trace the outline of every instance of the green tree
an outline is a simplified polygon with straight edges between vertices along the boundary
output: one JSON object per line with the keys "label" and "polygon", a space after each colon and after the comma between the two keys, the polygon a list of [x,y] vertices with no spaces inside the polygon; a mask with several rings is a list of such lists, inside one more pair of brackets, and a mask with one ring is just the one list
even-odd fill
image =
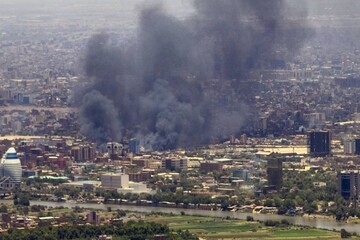
{"label": "green tree", "polygon": [[284,204],[284,205],[287,209],[294,208],[295,208],[295,204],[294,200],[290,199],[285,199]]}
{"label": "green tree", "polygon": [[342,239],[343,238],[350,238],[351,236],[351,234],[344,229],[341,229],[340,234]]}
{"label": "green tree", "polygon": [[58,189],[54,191],[54,196],[60,198],[64,197],[64,192],[60,189]]}
{"label": "green tree", "polygon": [[274,204],[272,199],[269,198],[265,200],[264,205],[264,206],[269,207],[273,207]]}
{"label": "green tree", "polygon": [[5,205],[1,205],[0,208],[0,213],[7,213],[8,211],[8,207]]}

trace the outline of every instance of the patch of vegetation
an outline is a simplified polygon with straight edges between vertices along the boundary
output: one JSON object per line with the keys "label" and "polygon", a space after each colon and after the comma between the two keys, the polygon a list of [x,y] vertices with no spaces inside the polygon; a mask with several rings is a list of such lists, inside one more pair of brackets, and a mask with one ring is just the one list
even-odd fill
{"label": "patch of vegetation", "polygon": [[162,235],[166,237],[166,239],[177,240],[195,240],[198,238],[187,231],[180,230],[176,232],[172,232],[167,226],[159,223],[129,221],[126,223],[119,223],[115,225],[93,226],[74,226],[48,227],[39,228],[22,230],[18,229],[10,229],[0,235],[0,240],[9,240],[7,239],[18,240],[28,239],[37,240],[55,240],[60,239],[64,240],[77,239],[94,239],[100,235],[104,234],[116,237],[116,239],[143,240],[152,238],[156,235]]}
{"label": "patch of vegetation", "polygon": [[169,224],[168,225],[170,229],[180,229],[187,230],[199,236],[208,239],[258,239],[262,238],[271,239],[287,239],[291,238],[298,239],[338,239],[340,234],[335,232],[317,229],[305,228],[293,226],[286,220],[278,221],[269,221],[262,224],[251,219],[244,220],[226,219],[185,215],[181,216],[155,215],[150,216],[146,216],[145,221],[150,221]]}

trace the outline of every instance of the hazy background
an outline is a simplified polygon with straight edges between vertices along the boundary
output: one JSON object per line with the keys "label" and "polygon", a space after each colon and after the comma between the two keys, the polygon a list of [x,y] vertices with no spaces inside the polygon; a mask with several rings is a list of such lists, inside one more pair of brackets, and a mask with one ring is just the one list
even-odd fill
{"label": "hazy background", "polygon": [[[251,76],[251,71],[282,55],[289,63],[296,57],[302,57],[303,49],[321,46],[323,54],[333,49],[340,52],[347,47],[353,49],[359,46],[360,32],[360,0],[241,0],[249,5],[254,18],[250,17],[242,5],[236,9],[230,6],[239,6],[237,1],[203,0],[203,6],[195,10],[191,0],[5,0],[0,0],[0,40],[8,54],[0,58],[0,64],[12,66],[9,62],[14,61],[14,65],[21,66],[21,73],[38,72],[33,69],[69,69],[70,75],[83,76],[90,82],[90,88],[84,89],[92,95],[74,94],[83,97],[83,132],[99,133],[108,132],[105,136],[92,136],[102,142],[109,140],[118,140],[122,136],[107,136],[119,132],[119,128],[132,129],[131,135],[157,143],[160,149],[189,144],[209,142],[215,136],[222,134],[228,135],[234,133],[252,119],[246,116],[252,107],[243,101],[255,95],[250,91],[245,92],[252,96],[247,96],[240,85]],[[231,97],[223,98],[224,104],[216,106],[209,105],[214,95],[221,96],[216,86],[213,90],[206,87],[209,79],[228,80],[229,89],[236,89]],[[165,136],[171,136],[168,142],[159,143]],[[91,117],[105,115],[108,121]],[[245,16],[245,21],[239,24],[239,16]],[[282,49],[277,47],[281,42],[285,43]],[[205,6],[212,1],[212,7]],[[215,104],[222,102],[216,98]],[[229,129],[221,129],[225,124]],[[250,79],[250,88],[254,84]],[[192,134],[191,142],[187,138]],[[168,64],[176,60],[176,64]],[[220,82],[217,86],[225,86]],[[193,81],[190,75],[195,76]]]}
{"label": "hazy background", "polygon": [[[51,14],[58,13],[65,14],[78,11],[91,13],[92,12],[115,12],[120,10],[125,11],[132,11],[136,10],[137,6],[157,2],[164,3],[170,11],[176,12],[187,11],[191,11],[191,4],[192,0],[50,0],[0,0],[0,13],[5,14],[16,14],[20,13],[25,14],[29,13],[44,14]],[[298,9],[307,9],[310,16],[315,15],[333,15],[344,16],[348,15],[359,16],[360,5],[360,1],[356,0],[287,0],[289,6]]]}

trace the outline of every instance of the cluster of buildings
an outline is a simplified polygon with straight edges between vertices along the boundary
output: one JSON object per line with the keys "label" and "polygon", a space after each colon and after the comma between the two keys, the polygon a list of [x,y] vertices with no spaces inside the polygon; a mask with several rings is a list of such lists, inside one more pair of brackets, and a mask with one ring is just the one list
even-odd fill
{"label": "cluster of buildings", "polygon": [[[292,62],[274,59],[268,66],[252,70],[248,80],[220,79],[208,79],[201,82],[204,96],[208,100],[214,115],[221,115],[222,111],[238,113],[241,105],[250,112],[244,115],[252,116],[238,138],[232,135],[227,143],[216,144],[193,150],[177,150],[165,152],[146,152],[141,148],[139,138],[124,139],[121,143],[109,142],[102,149],[80,137],[77,110],[71,107],[73,100],[72,90],[82,86],[79,57],[85,50],[88,39],[99,28],[107,27],[116,37],[122,35],[121,41],[128,42],[135,24],[134,16],[128,13],[111,19],[101,17],[104,11],[113,11],[112,6],[102,3],[100,10],[85,16],[72,12],[62,13],[46,16],[29,14],[20,18],[9,16],[0,17],[0,82],[0,135],[27,135],[29,140],[15,141],[0,141],[0,190],[9,191],[22,186],[21,176],[28,179],[42,177],[56,179],[71,179],[59,186],[51,186],[47,189],[51,194],[55,188],[74,188],[93,194],[96,190],[113,191],[120,193],[154,193],[161,188],[172,187],[191,196],[233,197],[239,190],[258,193],[279,192],[283,185],[283,171],[288,165],[287,158],[297,157],[300,161],[292,164],[300,170],[326,168],[338,174],[338,192],[346,199],[357,199],[359,191],[358,156],[360,152],[360,117],[359,111],[360,55],[357,36],[352,36],[356,41],[352,45],[345,41],[333,42],[317,38],[310,40]],[[338,27],[317,29],[325,36],[337,32],[352,31]],[[191,189],[183,190],[185,181],[194,183]],[[220,124],[219,133],[228,132],[226,124]],[[90,217],[96,222],[96,215]]]}
{"label": "cluster of buildings", "polygon": [[35,109],[31,107],[14,106],[12,107],[8,107],[0,108],[0,135],[27,135],[31,136],[51,134],[56,135],[68,136],[77,134],[79,127],[77,120],[76,110],[71,108],[43,108]]}
{"label": "cluster of buildings", "polygon": [[[23,215],[19,215],[8,213],[0,213],[0,233],[8,229],[12,228],[27,229],[31,229],[39,227],[46,227],[53,226],[55,227],[67,225],[69,224],[70,218],[68,214],[63,214],[60,216],[45,216]],[[85,225],[93,225],[97,226],[110,223],[119,222],[123,221],[124,219],[128,220],[132,219],[136,217],[124,217],[120,218],[116,216],[104,219],[104,215],[100,215],[100,213],[95,211],[89,211],[85,216],[79,215],[76,219],[72,224]],[[104,234],[95,239],[102,240],[111,240],[112,237]],[[45,207],[39,207],[41,211],[45,211]]]}
{"label": "cluster of buildings", "polygon": [[[0,89],[0,106],[4,104],[12,104],[44,106],[69,106],[71,99],[71,90],[79,84],[78,80],[85,50],[89,38],[101,29],[111,30],[124,37],[124,41],[131,37],[127,33],[135,27],[135,15],[133,11],[135,6],[122,6],[123,14],[118,14],[116,8],[107,3],[95,4],[81,4],[73,6],[71,10],[64,5],[56,5],[56,3],[49,3],[45,10],[29,4],[28,7],[35,10],[28,14],[14,14],[11,4],[3,6],[4,12],[0,19],[0,33],[1,37],[0,50],[0,79],[2,83]],[[113,12],[111,20],[108,17],[109,12]],[[93,14],[87,14],[87,12],[97,12]]]}

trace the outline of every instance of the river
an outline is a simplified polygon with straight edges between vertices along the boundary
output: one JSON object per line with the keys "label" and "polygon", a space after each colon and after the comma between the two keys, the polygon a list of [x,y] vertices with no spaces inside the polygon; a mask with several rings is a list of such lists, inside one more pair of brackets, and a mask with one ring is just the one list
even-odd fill
{"label": "river", "polygon": [[[264,221],[269,220],[275,220],[279,221],[283,219],[287,220],[291,223],[295,225],[307,226],[315,228],[340,231],[342,228],[349,232],[354,233],[360,234],[360,228],[358,224],[352,223],[339,222],[334,220],[327,219],[311,218],[304,217],[298,216],[286,216],[267,214],[258,214],[234,212],[214,211],[199,210],[193,209],[169,208],[142,206],[115,205],[111,204],[88,204],[90,203],[81,204],[65,202],[53,202],[35,201],[31,201],[30,204],[33,205],[41,205],[49,207],[61,207],[72,208],[77,206],[89,209],[94,209],[105,210],[109,207],[113,210],[123,210],[135,212],[148,213],[154,212],[169,213],[180,214],[183,212],[189,215],[195,215],[213,217],[218,217],[223,218],[228,217],[245,220],[247,216],[252,216],[256,220]],[[0,200],[0,203],[12,203],[12,201],[6,200]]]}

